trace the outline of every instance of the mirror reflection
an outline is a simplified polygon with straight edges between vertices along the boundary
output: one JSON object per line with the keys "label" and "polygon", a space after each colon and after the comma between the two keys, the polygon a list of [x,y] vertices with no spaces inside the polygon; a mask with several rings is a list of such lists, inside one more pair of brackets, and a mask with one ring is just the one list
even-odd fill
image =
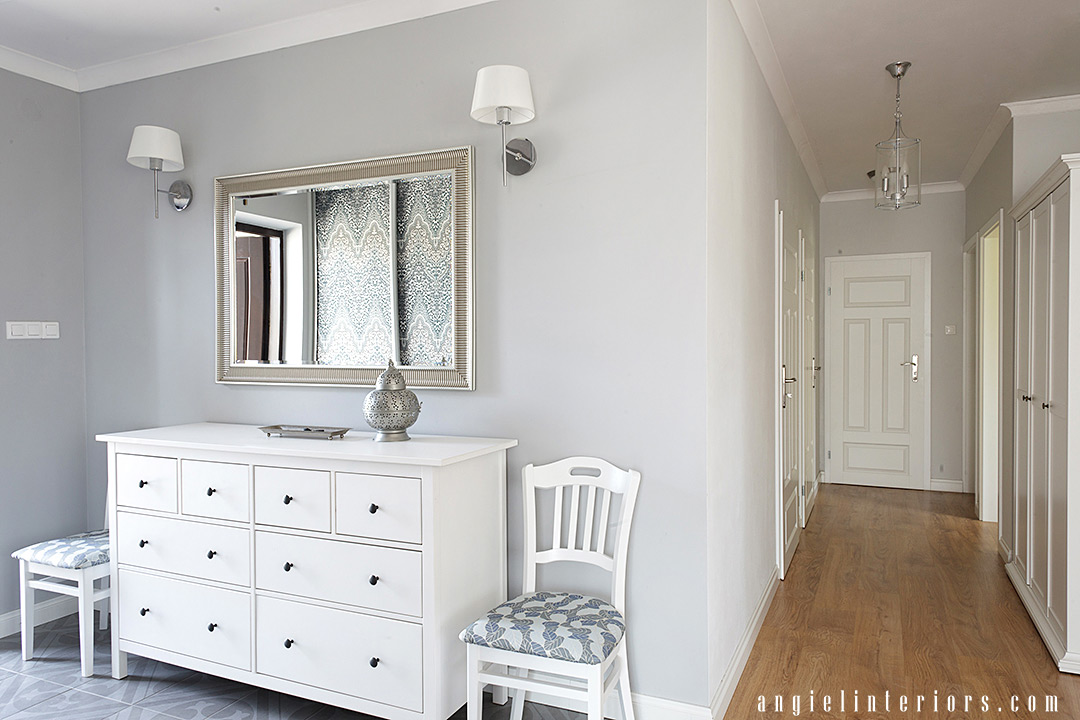
{"label": "mirror reflection", "polygon": [[235,362],[242,363],[316,364],[338,366],[380,366],[391,358],[398,366],[435,367],[450,365],[454,354],[452,180],[450,173],[435,174],[337,187],[306,189],[285,194],[237,196],[234,233],[234,300]]}
{"label": "mirror reflection", "polygon": [[310,384],[371,384],[390,359],[403,370],[410,386],[472,389],[471,156],[469,147],[447,150],[348,163],[220,178],[215,182],[218,247],[218,379],[222,382],[276,382]]}

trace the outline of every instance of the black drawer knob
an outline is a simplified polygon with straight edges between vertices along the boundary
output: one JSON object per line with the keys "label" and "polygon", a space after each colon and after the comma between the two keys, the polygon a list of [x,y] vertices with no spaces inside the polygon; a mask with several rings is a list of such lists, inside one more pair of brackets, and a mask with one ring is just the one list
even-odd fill
{"label": "black drawer knob", "polygon": [[213,494],[218,491],[214,488],[210,487],[207,490],[207,495],[208,497],[213,495]]}
{"label": "black drawer knob", "polygon": [[217,553],[216,551],[210,550],[207,554],[207,559],[212,560]]}
{"label": "black drawer knob", "polygon": [[291,648],[295,642],[291,639],[286,639],[284,642],[284,647],[287,649]]}
{"label": "black drawer knob", "polygon": [[283,570],[286,572],[290,572],[291,570],[294,566],[294,564],[290,562],[285,562],[283,566]]}
{"label": "black drawer knob", "polygon": [[375,575],[371,575],[369,578],[369,582],[372,586],[376,585],[379,581],[379,576]]}
{"label": "black drawer knob", "polygon": [[143,548],[149,544],[149,541],[145,540],[146,539],[141,539],[139,542],[139,548]]}
{"label": "black drawer knob", "polygon": [[293,500],[294,498],[291,496],[286,494],[283,499],[283,503],[286,505],[290,504]]}
{"label": "black drawer knob", "polygon": [[369,507],[369,513],[374,514],[379,510],[379,506],[376,504],[372,503]]}
{"label": "black drawer knob", "polygon": [[214,632],[214,630],[219,626],[215,623],[210,623],[207,628],[209,632]]}
{"label": "black drawer knob", "polygon": [[149,608],[144,607],[140,609],[139,614],[144,617],[150,612]]}
{"label": "black drawer knob", "polygon": [[380,658],[376,657],[372,657],[369,662],[369,664],[372,668],[376,668],[380,662]]}
{"label": "black drawer knob", "polygon": [[148,481],[144,480],[145,479],[140,479],[138,485],[139,489],[143,488],[149,484]]}

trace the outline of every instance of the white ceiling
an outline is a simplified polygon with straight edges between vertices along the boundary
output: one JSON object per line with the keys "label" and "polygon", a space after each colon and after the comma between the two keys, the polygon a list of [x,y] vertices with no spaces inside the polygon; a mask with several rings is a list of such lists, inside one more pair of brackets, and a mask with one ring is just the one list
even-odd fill
{"label": "white ceiling", "polygon": [[[960,181],[977,145],[1002,103],[1080,94],[1080,0],[908,0],[900,4],[875,0],[732,0],[797,143],[804,139],[803,158],[819,165],[818,192],[869,188],[866,172],[874,166],[874,144],[892,134],[895,82],[884,69],[889,62],[903,59],[914,63],[902,85],[903,124],[906,135],[922,138],[923,183]],[[791,104],[784,108],[784,83]],[[1000,118],[992,130],[1001,131]]]}
{"label": "white ceiling", "polygon": [[120,83],[446,12],[492,0],[0,0],[0,67],[75,90],[88,90]]}

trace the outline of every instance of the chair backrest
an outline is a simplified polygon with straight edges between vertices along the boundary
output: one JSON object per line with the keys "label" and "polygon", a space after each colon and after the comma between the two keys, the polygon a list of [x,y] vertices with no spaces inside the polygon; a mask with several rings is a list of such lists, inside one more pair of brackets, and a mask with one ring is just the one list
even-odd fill
{"label": "chair backrest", "polygon": [[[634,470],[623,470],[602,459],[589,457],[571,457],[541,466],[527,465],[523,470],[523,491],[525,515],[524,593],[536,591],[536,570],[538,565],[555,562],[579,562],[597,566],[611,573],[611,602],[620,612],[625,612],[625,572],[630,528],[641,474]],[[551,525],[539,528],[540,493],[553,490]]]}

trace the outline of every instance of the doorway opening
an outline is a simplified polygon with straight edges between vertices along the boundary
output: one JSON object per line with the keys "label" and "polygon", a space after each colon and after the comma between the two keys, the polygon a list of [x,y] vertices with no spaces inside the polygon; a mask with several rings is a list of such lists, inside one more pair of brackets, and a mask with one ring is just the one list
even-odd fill
{"label": "doorway opening", "polygon": [[964,246],[965,317],[964,328],[964,449],[964,469],[965,491],[974,492],[977,515],[983,521],[994,522],[998,521],[998,506],[1000,458],[1001,356],[1001,229],[1003,225],[1003,211],[999,210]]}

